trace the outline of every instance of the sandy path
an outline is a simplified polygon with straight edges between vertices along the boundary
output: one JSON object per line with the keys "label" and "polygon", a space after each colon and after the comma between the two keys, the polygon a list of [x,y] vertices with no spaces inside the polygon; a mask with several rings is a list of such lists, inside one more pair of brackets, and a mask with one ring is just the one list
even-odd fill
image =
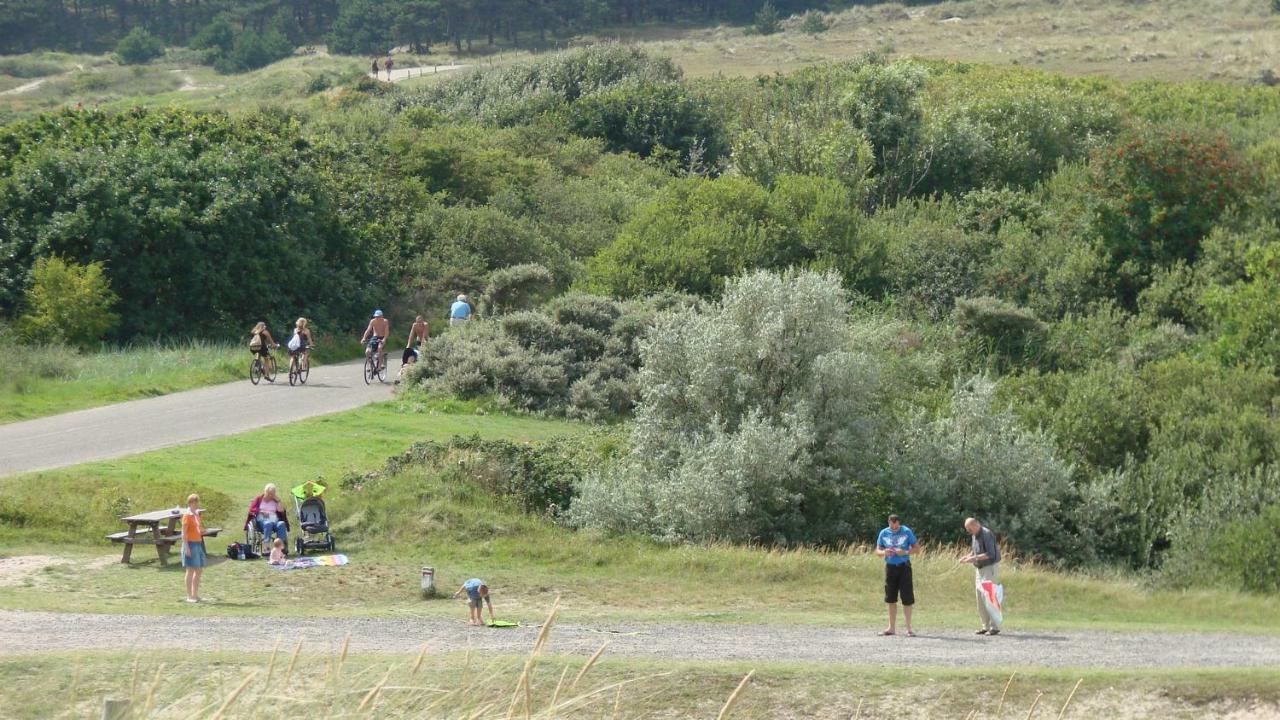
{"label": "sandy path", "polygon": [[25,93],[36,89],[43,85],[49,78],[40,78],[35,80],[5,91],[0,91],[0,96],[7,95],[13,95]]}
{"label": "sandy path", "polygon": [[[1141,668],[1280,667],[1280,637],[1218,634],[1109,632],[1103,631],[1022,632],[1012,629],[993,639],[955,631],[924,631],[917,637],[878,637],[871,628],[679,623],[620,623],[595,627],[578,624],[557,624],[551,633],[550,652],[587,656],[608,639],[610,656],[650,659],[824,662],[880,666],[1094,668],[1132,669]],[[245,618],[198,617],[213,607],[192,606],[192,616],[151,616],[0,611],[0,655],[91,649],[172,648],[233,651],[270,644],[277,635],[290,647],[300,639],[310,651],[337,651],[349,632],[352,652],[413,653],[425,642],[437,652],[473,650],[522,653],[532,647],[539,628],[532,626],[503,630],[467,627],[462,621],[353,618]]]}
{"label": "sandy path", "polygon": [[313,368],[306,386],[290,387],[283,363],[274,385],[265,381],[254,387],[247,379],[159,397],[127,402],[23,422],[0,425],[0,476],[108,459],[234,434],[256,428],[347,410],[391,397],[391,383],[366,385],[362,378],[362,360]]}
{"label": "sandy path", "polygon": [[[411,78],[439,73],[457,71],[471,66],[463,64],[428,66],[401,68],[393,68],[390,79],[391,83],[398,82]],[[375,77],[372,73],[368,74],[375,79],[387,81],[387,74],[385,70],[381,70]]]}

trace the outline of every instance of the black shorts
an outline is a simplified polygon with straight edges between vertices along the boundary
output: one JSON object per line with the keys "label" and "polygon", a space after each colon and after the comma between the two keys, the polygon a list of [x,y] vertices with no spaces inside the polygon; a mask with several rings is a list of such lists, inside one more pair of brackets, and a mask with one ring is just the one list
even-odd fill
{"label": "black shorts", "polygon": [[886,563],[885,570],[885,603],[895,603],[899,601],[905,606],[914,605],[914,594],[912,578],[912,571],[910,563],[894,565]]}

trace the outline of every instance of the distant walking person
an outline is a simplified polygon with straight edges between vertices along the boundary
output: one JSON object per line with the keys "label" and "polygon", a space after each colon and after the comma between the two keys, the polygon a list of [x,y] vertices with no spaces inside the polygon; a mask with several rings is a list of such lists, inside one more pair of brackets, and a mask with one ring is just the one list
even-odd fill
{"label": "distant walking person", "polygon": [[207,563],[206,549],[203,538],[203,528],[200,516],[198,495],[193,493],[187,499],[187,510],[181,515],[181,528],[182,550],[181,564],[185,569],[186,603],[200,603],[199,586],[202,572]]}
{"label": "distant walking person", "polygon": [[373,58],[371,65],[371,73],[374,79],[378,79],[380,70],[377,58]]}
{"label": "distant walking person", "polygon": [[876,545],[876,554],[885,559],[885,600],[888,610],[888,627],[879,634],[888,636],[896,634],[897,603],[901,600],[907,636],[914,637],[912,626],[912,608],[915,602],[912,578],[911,555],[919,549],[916,537],[910,528],[900,524],[898,515],[892,513],[888,518],[888,526],[880,531]]}
{"label": "distant walking person", "polygon": [[974,518],[970,517],[964,521],[964,527],[972,537],[971,552],[960,559],[960,562],[973,564],[976,572],[975,585],[976,601],[981,628],[975,633],[981,635],[998,635],[1000,631],[1001,619],[992,615],[983,597],[980,585],[984,582],[997,583],[997,566],[1000,560],[1000,555],[995,536],[991,530],[985,527]]}
{"label": "distant walking person", "polygon": [[387,80],[390,81],[392,80],[392,71],[394,62],[392,58],[388,56],[385,61],[385,67],[387,74]]}
{"label": "distant walking person", "polygon": [[460,294],[450,308],[449,321],[451,325],[461,322],[469,320],[472,314],[472,309],[465,294]]}

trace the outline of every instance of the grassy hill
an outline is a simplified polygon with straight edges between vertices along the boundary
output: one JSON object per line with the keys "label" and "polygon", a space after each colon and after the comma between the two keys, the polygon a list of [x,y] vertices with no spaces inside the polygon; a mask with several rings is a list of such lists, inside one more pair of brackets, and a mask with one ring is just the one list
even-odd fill
{"label": "grassy hill", "polygon": [[[1027,67],[1075,75],[1093,75],[1124,79],[1255,81],[1280,70],[1280,16],[1259,0],[1231,0],[1209,4],[1180,0],[1167,3],[1112,3],[1096,0],[1065,4],[1046,0],[964,0],[917,7],[892,3],[858,7],[825,15],[829,30],[814,35],[801,32],[799,17],[788,20],[779,34],[759,37],[743,27],[658,25],[623,27],[558,41],[559,46],[614,40],[637,44],[654,54],[672,57],[689,77],[748,76],[786,72],[825,61],[855,58],[868,52]],[[295,103],[331,96],[330,89],[353,81],[367,71],[367,58],[331,55],[316,49],[253,72],[224,76],[199,63],[197,54],[177,48],[164,59],[140,66],[118,66],[110,57],[46,53],[0,58],[0,119],[77,103],[123,108],[138,104],[216,108]],[[443,46],[427,57],[397,56],[397,68],[454,64],[500,65],[529,59],[531,51],[479,46],[473,55],[456,55]],[[430,73],[404,81],[410,85],[434,82],[438,76]]]}

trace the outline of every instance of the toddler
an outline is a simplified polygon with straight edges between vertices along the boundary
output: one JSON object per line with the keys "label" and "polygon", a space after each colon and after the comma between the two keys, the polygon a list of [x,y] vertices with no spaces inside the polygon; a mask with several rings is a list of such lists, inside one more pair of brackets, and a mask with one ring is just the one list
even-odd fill
{"label": "toddler", "polygon": [[278,537],[274,540],[272,549],[269,558],[269,564],[274,565],[285,565],[284,541]]}

